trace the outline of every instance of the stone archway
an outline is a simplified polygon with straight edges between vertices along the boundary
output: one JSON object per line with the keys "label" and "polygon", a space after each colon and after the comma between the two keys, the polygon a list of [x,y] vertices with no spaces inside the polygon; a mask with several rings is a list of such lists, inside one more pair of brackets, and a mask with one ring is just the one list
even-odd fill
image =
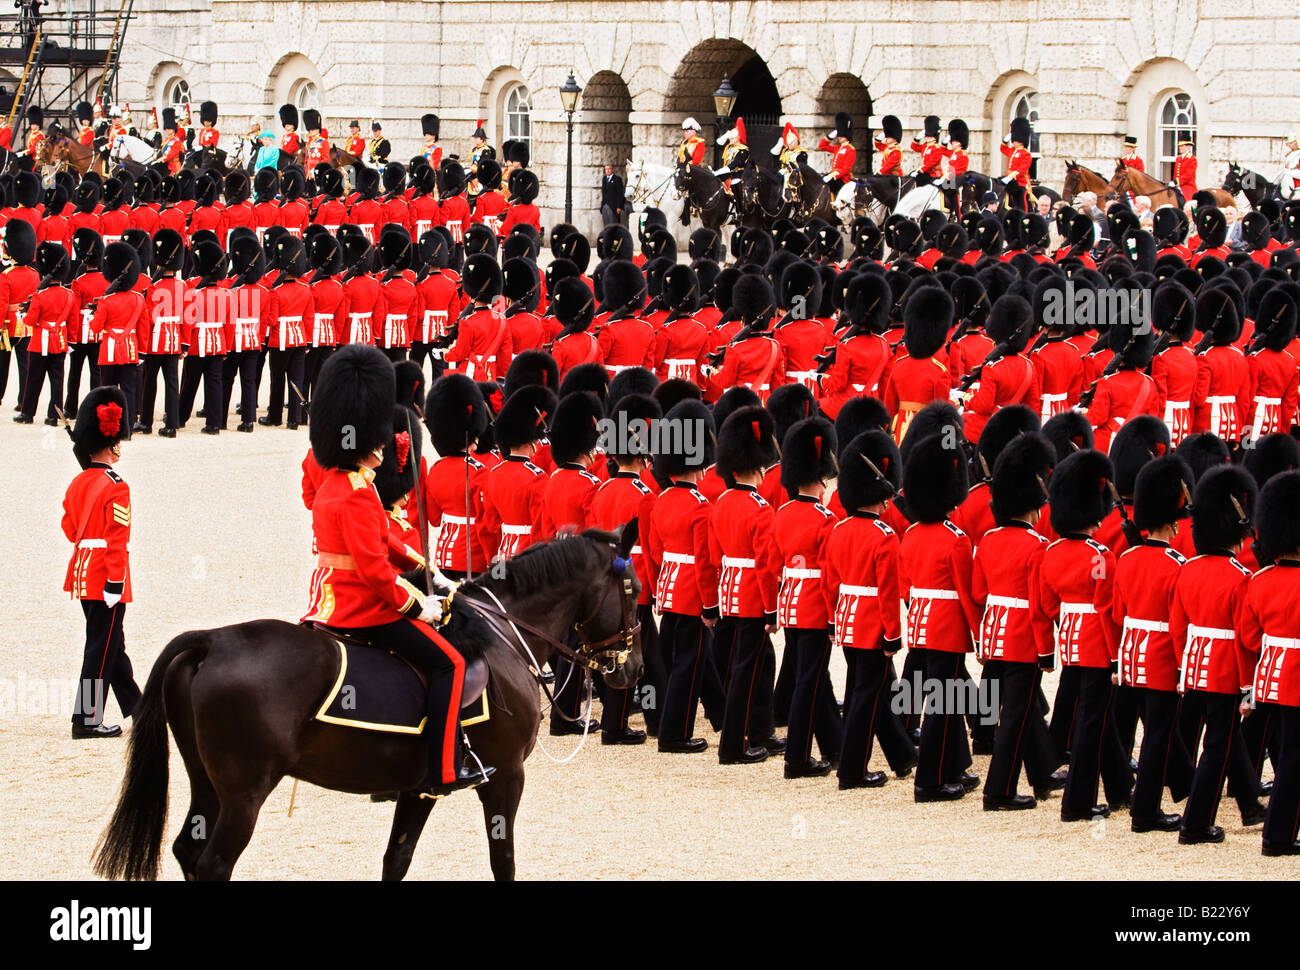
{"label": "stone archway", "polygon": [[[738,95],[732,116],[744,118],[751,152],[756,160],[771,164],[770,148],[778,141],[781,129],[781,99],[775,81],[765,60],[752,48],[741,41],[729,38],[711,38],[696,45],[683,58],[670,80],[664,112],[679,122],[689,116],[697,119],[711,145],[719,134],[712,95],[726,75]],[[668,128],[671,145],[680,137],[680,129]]]}
{"label": "stone archway", "polygon": [[838,73],[830,76],[823,85],[816,101],[816,109],[825,130],[804,136],[804,143],[810,147],[815,146],[822,136],[834,126],[836,113],[847,112],[850,116],[853,126],[852,143],[857,152],[855,168],[855,174],[864,175],[872,172],[873,144],[869,120],[872,113],[872,100],[867,87],[858,76],[846,73]]}
{"label": "stone archway", "polygon": [[599,228],[600,191],[604,164],[612,165],[617,175],[624,177],[626,164],[631,160],[633,151],[633,135],[631,122],[632,100],[627,85],[621,76],[609,69],[593,74],[585,83],[579,106],[578,122],[575,126],[574,193],[575,220],[579,219],[578,213],[596,213],[591,226]]}

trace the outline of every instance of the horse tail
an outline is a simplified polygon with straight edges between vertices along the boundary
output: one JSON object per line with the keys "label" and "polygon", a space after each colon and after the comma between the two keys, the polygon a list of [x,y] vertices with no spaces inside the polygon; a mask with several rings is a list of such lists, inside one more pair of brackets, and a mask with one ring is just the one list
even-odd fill
{"label": "horse tail", "polygon": [[134,714],[128,754],[128,764],[117,806],[97,849],[92,871],[104,879],[155,880],[158,875],[161,845],[167,810],[168,770],[169,751],[163,681],[173,661],[192,650],[205,654],[209,646],[208,632],[181,633],[167,645],[155,663]]}

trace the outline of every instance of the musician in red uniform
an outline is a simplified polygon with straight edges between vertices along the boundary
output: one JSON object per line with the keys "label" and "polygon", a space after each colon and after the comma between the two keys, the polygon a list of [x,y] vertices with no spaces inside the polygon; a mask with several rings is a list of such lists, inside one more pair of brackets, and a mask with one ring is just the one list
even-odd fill
{"label": "musician in red uniform", "polygon": [[1257,518],[1261,562],[1272,561],[1249,579],[1239,615],[1239,669],[1243,676],[1242,688],[1249,688],[1249,703],[1242,706],[1247,719],[1258,715],[1248,713],[1252,705],[1265,703],[1277,705],[1280,721],[1278,731],[1279,753],[1274,755],[1274,781],[1263,829],[1262,855],[1271,856],[1300,854],[1296,828],[1300,818],[1300,686],[1295,649],[1300,640],[1300,538],[1295,511],[1300,503],[1300,474],[1293,471],[1273,477],[1260,492]]}
{"label": "musician in red uniform", "polygon": [[1180,207],[1193,198],[1197,191],[1196,177],[1197,171],[1197,160],[1194,154],[1194,145],[1189,132],[1179,132],[1177,146],[1178,154],[1175,159],[1173,167],[1173,176],[1168,185],[1180,194],[1179,203]]}
{"label": "musician in red uniform", "polygon": [[761,401],[765,401],[774,387],[781,383],[785,368],[784,349],[770,334],[771,317],[777,306],[771,286],[763,276],[745,273],[736,283],[732,292],[732,312],[742,320],[743,327],[726,347],[721,365],[715,370],[711,367],[704,373],[717,394],[735,385],[745,386],[757,393]]}
{"label": "musician in red uniform", "polygon": [[910,145],[910,150],[921,155],[921,161],[916,171],[912,175],[917,185],[926,185],[939,182],[943,177],[943,161],[948,152],[939,144],[940,128],[939,116],[929,115],[924,117],[924,129],[919,138],[915,136]]}
{"label": "musician in red uniform", "polygon": [[[1031,432],[1011,440],[993,466],[990,492],[996,526],[979,539],[972,566],[972,598],[983,613],[977,641],[978,657],[984,665],[984,683],[997,682],[1000,707],[983,799],[984,811],[1031,809],[1063,782],[1051,774],[1058,763],[1042,712],[1036,706],[1043,670],[1054,667],[1053,633],[1050,620],[1030,609],[1047,540],[1035,530],[1048,497],[1046,484],[1056,460],[1053,447],[1042,435]],[[1022,763],[1036,796],[1016,794]]]}
{"label": "musician in red uniform", "polygon": [[1242,351],[1234,345],[1241,331],[1241,321],[1234,301],[1226,291],[1215,288],[1198,293],[1196,304],[1196,321],[1211,345],[1198,354],[1197,375],[1192,401],[1192,430],[1198,432],[1208,431],[1227,442],[1239,441],[1253,417],[1250,370]]}
{"label": "musician in red uniform", "polygon": [[899,143],[903,135],[901,122],[895,115],[886,115],[881,120],[881,136],[873,139],[874,148],[880,155],[877,174],[901,178],[903,174],[901,163],[902,151]]}
{"label": "musician in red uniform", "polygon": [[[785,632],[785,649],[793,655],[794,684],[790,701],[784,773],[786,779],[825,776],[840,756],[843,739],[843,727],[829,678],[831,642],[828,627],[833,617],[828,602],[832,595],[824,584],[821,562],[836,517],[822,504],[828,481],[836,476],[834,428],[826,419],[819,417],[802,420],[789,429],[783,440],[780,469],[781,484],[789,498],[777,508],[774,532],[782,561],[781,580],[777,600],[777,620]],[[812,758],[812,743],[815,735],[821,758]]]}
{"label": "musician in red uniform", "polygon": [[777,630],[777,599],[782,561],[775,537],[775,512],[757,491],[766,469],[776,461],[778,451],[771,414],[760,407],[744,407],[733,412],[718,431],[717,472],[732,484],[714,504],[710,517],[709,538],[710,559],[719,572],[720,619],[715,644],[715,655],[727,689],[718,760],[723,764],[753,764],[785,749],[785,740],[773,737],[772,695],[776,663],[767,634]]}
{"label": "musician in red uniform", "polygon": [[1181,671],[1180,690],[1183,694],[1183,721],[1196,727],[1196,733],[1185,740],[1193,752],[1203,723],[1205,739],[1184,810],[1179,837],[1180,845],[1223,842],[1224,830],[1215,824],[1225,774],[1240,808],[1243,825],[1259,824],[1264,818],[1264,807],[1258,803],[1259,785],[1241,737],[1239,708],[1243,689],[1252,683],[1252,671],[1241,666],[1248,655],[1242,650],[1237,629],[1251,571],[1235,558],[1251,536],[1257,489],[1253,478],[1240,467],[1224,465],[1205,472],[1193,492],[1192,530],[1197,556],[1184,564],[1175,587],[1169,618],[1170,633]]}
{"label": "musician in red uniform", "polygon": [[1255,321],[1255,334],[1247,361],[1251,377],[1252,397],[1250,439],[1256,442],[1266,435],[1274,433],[1289,433],[1294,421],[1297,408],[1297,386],[1300,376],[1294,358],[1286,351],[1296,334],[1297,307],[1290,294],[1278,287],[1266,292],[1260,302]]}
{"label": "musician in red uniform", "polygon": [[62,530],[74,547],[62,589],[81,602],[87,626],[81,673],[72,721],[72,738],[108,738],[122,735],[121,727],[104,723],[107,688],[111,687],[123,716],[131,716],[141,697],[125,647],[123,624],[126,604],[132,601],[129,555],[132,509],[129,485],[111,468],[120,458],[120,442],[128,437],[129,404],[118,387],[95,388],[82,400],[71,435],[74,453],[83,470],[70,484],[63,502]]}
{"label": "musician in red uniform", "polygon": [[429,625],[441,613],[442,603],[437,597],[427,597],[399,575],[387,558],[388,518],[373,484],[374,470],[381,464],[384,445],[393,438],[392,420],[395,385],[392,364],[374,347],[350,346],[335,354],[322,370],[319,395],[312,413],[311,444],[315,457],[329,472],[321,483],[311,512],[319,560],[311,583],[312,601],[305,621],[358,633],[410,660],[430,676],[427,710],[428,773],[423,786],[436,795],[485,782],[491,770],[462,763],[463,742],[458,721],[465,662],[457,650]]}
{"label": "musician in red uniform", "polygon": [[1108,799],[1116,804],[1130,800],[1133,779],[1112,716],[1112,673],[1118,662],[1119,627],[1114,617],[1115,560],[1109,549],[1091,538],[1112,507],[1109,486],[1114,474],[1108,458],[1092,449],[1067,455],[1056,467],[1049,482],[1050,524],[1060,538],[1044,551],[1036,593],[1029,598],[1038,623],[1057,624],[1055,650],[1063,667],[1056,706],[1062,706],[1063,697],[1078,692],[1069,746],[1070,766],[1061,807],[1062,822],[1109,817],[1110,806],[1097,803],[1099,776],[1104,780]]}
{"label": "musician in red uniform", "polygon": [[926,287],[916,291],[907,301],[904,310],[906,356],[895,361],[884,396],[884,404],[893,416],[891,428],[896,441],[901,442],[912,419],[924,406],[935,400],[947,401],[951,387],[951,378],[946,364],[937,358],[947,338],[953,315],[953,301],[941,287]]}
{"label": "musician in red uniform", "polygon": [[1162,790],[1168,784],[1177,802],[1187,796],[1192,777],[1193,761],[1176,727],[1179,704],[1177,652],[1169,633],[1169,619],[1176,585],[1186,560],[1171,544],[1190,513],[1192,472],[1178,457],[1168,453],[1148,463],[1138,472],[1133,501],[1133,524],[1145,534],[1142,544],[1125,550],[1118,559],[1113,605],[1114,621],[1121,627],[1117,684],[1137,690],[1143,728],[1143,740],[1132,797],[1131,827],[1134,832],[1177,831],[1182,816],[1161,810]]}
{"label": "musician in red uniform", "polygon": [[853,169],[856,162],[856,151],[852,144],[853,135],[851,118],[846,112],[838,112],[836,116],[836,126],[827,137],[820,140],[815,149],[832,154],[831,171],[823,179],[834,196],[847,184],[853,180]]}
{"label": "musician in red uniform", "polygon": [[645,277],[640,269],[628,260],[617,260],[608,265],[603,278],[603,301],[596,313],[606,315],[597,338],[599,359],[611,377],[630,367],[654,367],[655,330],[649,321],[639,316],[646,303],[647,289]]}
{"label": "musician in red uniform", "polygon": [[1123,153],[1119,160],[1120,165],[1134,169],[1140,172],[1145,172],[1144,162],[1137,150],[1138,141],[1135,135],[1126,135],[1123,140]]}
{"label": "musician in red uniform", "polygon": [[1010,132],[1004,139],[999,151],[1007,158],[1007,174],[1000,179],[1006,188],[1008,207],[1028,211],[1027,192],[1029,184],[1029,169],[1033,161],[1029,148],[1032,133],[1030,124],[1027,118],[1018,117],[1011,120]]}
{"label": "musician in red uniform", "polygon": [[1177,282],[1167,281],[1156,288],[1152,298],[1153,328],[1162,336],[1151,362],[1150,373],[1157,385],[1159,396],[1165,400],[1163,419],[1169,429],[1172,447],[1178,447],[1191,431],[1192,419],[1191,403],[1195,388],[1198,366],[1197,358],[1187,344],[1194,334],[1195,322],[1195,299],[1191,292]]}
{"label": "musician in red uniform", "polygon": [[1009,404],[1023,404],[1036,414],[1041,409],[1041,384],[1037,370],[1024,352],[1032,335],[1034,324],[1033,312],[1028,303],[1020,297],[1009,294],[1000,298],[992,305],[985,331],[995,345],[979,372],[977,385],[973,391],[963,387],[966,437],[976,442],[990,417],[996,410]]}
{"label": "musician in red uniform", "polygon": [[132,432],[151,433],[160,375],[164,386],[164,425],[159,431],[159,437],[174,438],[179,424],[179,365],[184,348],[192,343],[193,322],[187,310],[187,287],[180,275],[185,263],[185,242],[182,234],[170,229],[159,229],[153,238],[153,264],[157,276],[146,294],[147,316],[142,319],[140,338],[143,359],[142,392],[139,420]]}
{"label": "musician in red uniform", "polygon": [[63,382],[68,333],[79,323],[80,306],[75,294],[66,286],[71,270],[67,249],[55,242],[45,242],[38,247],[35,262],[41,281],[27,308],[24,320],[29,332],[26,387],[20,413],[14,416],[15,423],[33,424],[42,384],[48,379],[50,396],[45,424],[54,428],[58,423],[56,413],[63,400]]}

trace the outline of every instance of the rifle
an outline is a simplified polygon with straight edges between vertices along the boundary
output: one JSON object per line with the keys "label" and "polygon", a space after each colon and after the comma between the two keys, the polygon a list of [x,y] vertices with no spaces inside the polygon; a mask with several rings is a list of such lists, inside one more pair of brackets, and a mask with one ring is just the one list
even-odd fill
{"label": "rifle", "polygon": [[[771,322],[771,318],[775,311],[775,305],[769,305],[750,323],[744,325],[726,345],[720,347],[706,357],[709,364],[715,367],[721,367],[725,356],[726,350],[754,336],[764,335],[768,329],[766,325]],[[719,325],[723,322],[720,318]]]}
{"label": "rifle", "polygon": [[989,366],[1008,356],[1014,356],[1014,352],[1008,344],[1000,343],[992,348],[986,356],[985,360],[975,367],[963,377],[955,390],[960,393],[967,392],[971,386],[979,380],[983,370]]}
{"label": "rifle", "polygon": [[[1125,354],[1132,348],[1140,333],[1135,329],[1119,352],[1115,352],[1097,379],[1092,382],[1088,388],[1083,391],[1078,402],[1078,407],[1088,408],[1095,396],[1096,390],[1101,380],[1113,374],[1119,370],[1123,362]],[[1100,350],[1107,335],[1102,335],[1094,345],[1093,350]]]}

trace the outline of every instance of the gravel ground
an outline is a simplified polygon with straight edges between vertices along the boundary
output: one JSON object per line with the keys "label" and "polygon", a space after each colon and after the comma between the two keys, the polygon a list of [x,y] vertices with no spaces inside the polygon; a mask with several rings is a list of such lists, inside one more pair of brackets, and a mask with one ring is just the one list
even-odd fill
{"label": "gravel ground", "polygon": [[[1226,799],[1218,819],[1228,832],[1222,846],[1179,847],[1173,834],[1133,835],[1124,812],[1105,822],[1062,824],[1058,798],[1032,812],[983,814],[978,792],[955,804],[914,805],[910,781],[891,780],[883,789],[840,793],[833,777],[787,782],[779,761],[723,768],[716,763],[716,738],[700,718],[711,752],[701,756],[661,755],[651,746],[603,749],[594,736],[569,765],[555,765],[535,751],[516,827],[519,878],[827,878],[1142,879],[1296,878],[1300,865],[1293,859],[1262,859],[1259,829],[1243,830],[1234,803]],[[0,708],[9,736],[0,800],[0,843],[9,846],[8,878],[89,879],[92,849],[112,810],[124,765],[124,741],[72,741],[67,731],[84,630],[81,612],[60,590],[70,548],[59,527],[62,495],[78,469],[64,431],[3,422],[0,433],[11,488],[7,526],[0,532],[0,591],[11,626],[0,661]],[[312,564],[309,516],[300,504],[299,463],[307,446],[306,430],[260,429],[253,435],[201,436],[194,421],[174,441],[140,436],[125,444],[119,470],[133,488],[133,602],[126,614],[126,641],[141,685],[165,642],[182,631],[265,617],[295,620],[304,612]],[[392,806],[300,784],[289,816],[292,782],[286,781],[266,800],[256,832],[234,875],[241,879],[378,878]],[[486,837],[477,799],[466,792],[442,802],[431,817],[408,879],[489,879]],[[184,769],[172,745],[168,845],[187,804]],[[552,754],[568,755],[577,738],[541,739]],[[180,870],[165,850],[163,878],[178,879]],[[845,668],[836,656],[831,676],[841,692]],[[975,770],[983,776],[989,759],[977,756]]]}

